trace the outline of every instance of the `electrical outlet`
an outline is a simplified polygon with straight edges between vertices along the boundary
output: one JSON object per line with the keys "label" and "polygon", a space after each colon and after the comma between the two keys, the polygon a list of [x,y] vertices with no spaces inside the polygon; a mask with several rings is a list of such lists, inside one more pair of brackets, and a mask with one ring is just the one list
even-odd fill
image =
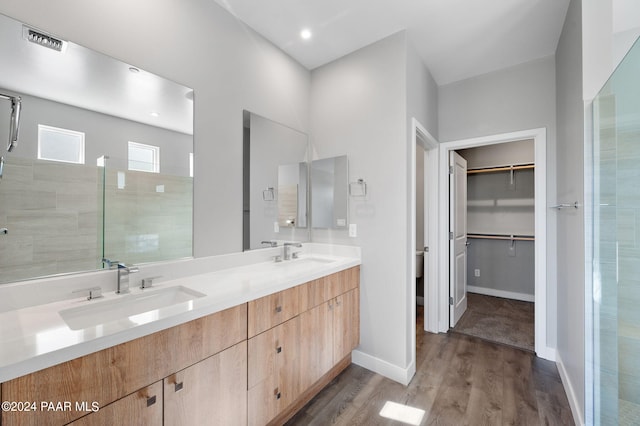
{"label": "electrical outlet", "polygon": [[480,277],[480,269],[475,269],[474,272],[474,276],[476,277]]}
{"label": "electrical outlet", "polygon": [[349,224],[349,237],[355,238],[356,236],[357,238],[357,225],[352,223],[353,224]]}

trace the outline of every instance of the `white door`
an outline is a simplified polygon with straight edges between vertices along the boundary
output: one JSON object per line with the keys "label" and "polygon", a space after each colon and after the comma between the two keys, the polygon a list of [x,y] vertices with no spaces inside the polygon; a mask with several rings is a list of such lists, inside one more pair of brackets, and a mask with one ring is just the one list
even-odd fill
{"label": "white door", "polygon": [[466,267],[467,223],[467,163],[465,159],[455,152],[451,150],[450,155],[450,269],[450,327],[454,327],[467,308]]}

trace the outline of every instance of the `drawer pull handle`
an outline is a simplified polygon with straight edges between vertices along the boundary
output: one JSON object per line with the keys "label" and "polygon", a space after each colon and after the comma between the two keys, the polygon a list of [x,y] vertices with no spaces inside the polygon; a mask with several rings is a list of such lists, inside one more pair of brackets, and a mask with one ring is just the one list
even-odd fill
{"label": "drawer pull handle", "polygon": [[278,313],[282,312],[282,308],[281,306],[277,306],[275,309],[275,312]]}
{"label": "drawer pull handle", "polygon": [[279,345],[276,349],[276,353],[281,353],[282,351],[282,347],[280,346]]}
{"label": "drawer pull handle", "polygon": [[175,392],[177,392],[183,389],[183,382],[178,382],[180,383],[175,383],[175,388],[174,386]]}
{"label": "drawer pull handle", "polygon": [[147,407],[149,407],[155,404],[156,402],[156,395],[154,395],[154,396],[147,398]]}

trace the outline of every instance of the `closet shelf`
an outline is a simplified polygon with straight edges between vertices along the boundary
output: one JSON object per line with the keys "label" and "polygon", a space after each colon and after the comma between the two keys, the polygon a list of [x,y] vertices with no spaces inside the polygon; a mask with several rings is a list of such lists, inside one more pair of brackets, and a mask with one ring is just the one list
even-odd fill
{"label": "closet shelf", "polygon": [[466,174],[471,174],[488,173],[504,171],[513,171],[517,170],[534,169],[536,164],[521,164],[519,165],[506,166],[500,167],[486,168],[468,169]]}
{"label": "closet shelf", "polygon": [[535,236],[515,235],[488,234],[467,234],[467,238],[474,239],[486,239],[497,240],[518,241],[535,241]]}

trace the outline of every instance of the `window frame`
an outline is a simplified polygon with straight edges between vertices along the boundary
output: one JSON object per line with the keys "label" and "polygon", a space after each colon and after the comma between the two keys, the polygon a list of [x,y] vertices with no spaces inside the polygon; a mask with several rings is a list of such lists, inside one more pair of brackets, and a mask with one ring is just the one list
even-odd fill
{"label": "window frame", "polygon": [[[141,143],[133,141],[128,141],[127,150],[127,169],[130,171],[137,171],[151,173],[160,173],[160,147],[152,145],[146,144]],[[139,149],[145,149],[152,152],[152,170],[140,169],[131,166],[130,151],[132,147]]]}
{"label": "window frame", "polygon": [[[37,158],[40,160],[52,161],[73,164],[85,164],[85,144],[86,142],[85,133],[80,131],[62,128],[43,124],[38,124]],[[78,161],[72,161],[53,158],[47,158],[42,156],[42,136],[45,132],[62,134],[77,137],[79,136],[81,141],[80,148],[77,153]]]}

